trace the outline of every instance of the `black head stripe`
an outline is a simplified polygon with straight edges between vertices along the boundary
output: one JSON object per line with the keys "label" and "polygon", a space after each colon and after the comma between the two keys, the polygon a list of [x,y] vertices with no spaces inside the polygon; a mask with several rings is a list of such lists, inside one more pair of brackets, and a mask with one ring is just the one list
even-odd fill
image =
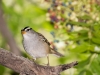
{"label": "black head stripe", "polygon": [[23,29],[24,30],[28,28],[30,27],[28,26]]}
{"label": "black head stripe", "polygon": [[27,31],[28,31],[32,29],[33,28],[31,28],[28,26],[26,27],[22,30]]}

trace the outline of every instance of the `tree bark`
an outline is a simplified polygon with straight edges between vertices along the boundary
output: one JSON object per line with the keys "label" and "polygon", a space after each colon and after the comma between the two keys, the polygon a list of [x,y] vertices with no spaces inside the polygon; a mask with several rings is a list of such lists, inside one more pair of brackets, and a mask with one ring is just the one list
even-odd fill
{"label": "tree bark", "polygon": [[21,75],[60,75],[60,71],[61,72],[70,68],[78,64],[76,61],[71,63],[62,65],[54,66],[45,66],[39,65],[32,61],[28,59],[21,56],[18,56],[8,51],[1,48],[0,49],[0,64],[9,68],[13,70]]}

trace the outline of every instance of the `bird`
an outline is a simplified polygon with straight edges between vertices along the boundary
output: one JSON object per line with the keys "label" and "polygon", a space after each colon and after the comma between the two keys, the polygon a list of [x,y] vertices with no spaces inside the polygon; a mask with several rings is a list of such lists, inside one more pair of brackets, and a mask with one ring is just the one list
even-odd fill
{"label": "bird", "polygon": [[41,33],[37,32],[30,27],[28,25],[26,28],[25,26],[22,30],[21,28],[21,32],[23,39],[22,40],[23,46],[26,52],[35,60],[38,58],[47,57],[48,63],[47,65],[49,65],[49,54],[54,54],[60,57],[64,56],[64,55],[60,53],[56,50],[54,50],[54,49],[50,47],[50,43]]}

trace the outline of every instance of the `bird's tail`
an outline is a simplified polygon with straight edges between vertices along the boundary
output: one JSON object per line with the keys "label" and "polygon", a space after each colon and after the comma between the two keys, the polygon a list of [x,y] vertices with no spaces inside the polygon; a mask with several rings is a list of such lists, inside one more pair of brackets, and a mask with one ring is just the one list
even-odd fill
{"label": "bird's tail", "polygon": [[51,54],[54,54],[60,57],[64,57],[64,55],[60,53],[55,50],[51,49]]}

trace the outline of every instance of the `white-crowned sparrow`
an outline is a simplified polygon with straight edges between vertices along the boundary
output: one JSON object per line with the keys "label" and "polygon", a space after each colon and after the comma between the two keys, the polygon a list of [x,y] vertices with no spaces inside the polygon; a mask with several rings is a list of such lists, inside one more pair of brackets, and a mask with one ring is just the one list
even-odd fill
{"label": "white-crowned sparrow", "polygon": [[48,62],[49,65],[49,61],[48,54],[56,54],[58,56],[63,56],[63,55],[55,50],[53,50],[50,46],[50,44],[46,38],[41,34],[35,31],[31,28],[28,26],[23,29],[21,31],[23,38],[23,44],[24,48],[29,55],[31,55],[36,61],[36,58],[39,58],[47,56]]}

